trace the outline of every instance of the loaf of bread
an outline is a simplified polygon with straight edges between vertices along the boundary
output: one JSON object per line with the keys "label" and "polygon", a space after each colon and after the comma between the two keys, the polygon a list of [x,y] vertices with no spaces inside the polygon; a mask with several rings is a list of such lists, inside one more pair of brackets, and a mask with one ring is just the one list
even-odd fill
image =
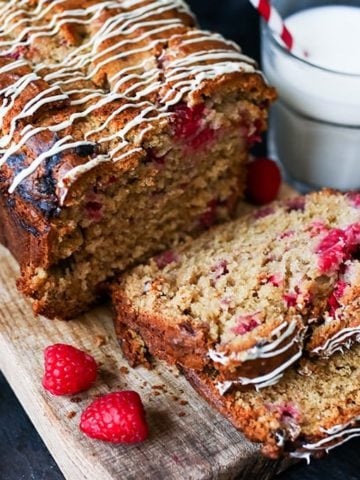
{"label": "loaf of bread", "polygon": [[187,5],[181,0],[22,0],[0,1],[0,94],[1,98],[0,183],[0,240],[19,261],[21,269],[18,288],[32,298],[34,311],[52,317],[71,318],[87,308],[101,296],[107,282],[127,267],[167,248],[186,235],[195,235],[215,222],[227,218],[244,190],[244,169],[249,149],[266,127],[267,110],[276,93],[266,83],[253,61],[241,53],[239,48],[219,35],[199,30]]}
{"label": "loaf of bread", "polygon": [[192,370],[184,370],[185,375],[196,390],[209,402],[225,416],[252,441],[262,443],[264,455],[276,458],[284,453],[294,458],[305,458],[309,460],[310,456],[318,456],[360,434],[360,345],[355,345],[353,349],[343,354],[339,352],[328,360],[322,359],[314,360],[302,359],[297,367],[293,367],[286,371],[279,383],[257,392],[249,389],[245,391],[234,389],[223,396],[218,391],[216,372],[212,370],[200,373]]}
{"label": "loaf of bread", "polygon": [[288,367],[299,359],[305,348],[311,356],[326,357],[360,339],[360,297],[359,293],[360,263],[358,258],[360,241],[360,196],[326,191],[277,203],[255,211],[235,221],[216,227],[199,238],[158,256],[123,276],[113,288],[113,299],[117,332],[124,351],[132,364],[146,361],[147,352],[166,361],[197,370],[214,367],[221,374],[218,380],[223,382],[221,389],[223,393],[234,383],[262,388],[277,382]]}

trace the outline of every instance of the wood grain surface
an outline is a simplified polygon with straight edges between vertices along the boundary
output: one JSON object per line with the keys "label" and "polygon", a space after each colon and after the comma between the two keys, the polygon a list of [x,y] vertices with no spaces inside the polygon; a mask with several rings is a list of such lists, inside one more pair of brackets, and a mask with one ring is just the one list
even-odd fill
{"label": "wood grain surface", "polygon": [[[264,458],[259,452],[259,448],[249,442],[224,419],[201,399],[175,370],[160,364],[152,372],[142,368],[128,369],[114,336],[110,308],[103,306],[72,322],[51,321],[41,317],[35,318],[28,302],[17,293],[15,282],[18,272],[17,264],[5,248],[0,247],[0,368],[67,479],[71,480],[160,479],[246,479],[267,480],[289,465],[287,461],[275,462]],[[88,439],[80,431],[78,427],[81,412],[97,395],[120,389],[132,389],[141,393],[147,413],[151,432],[150,438],[145,444],[130,446],[116,446]],[[91,390],[75,397],[55,397],[45,392],[41,385],[43,369],[43,351],[46,346],[62,341],[92,353],[101,367],[98,380]]]}

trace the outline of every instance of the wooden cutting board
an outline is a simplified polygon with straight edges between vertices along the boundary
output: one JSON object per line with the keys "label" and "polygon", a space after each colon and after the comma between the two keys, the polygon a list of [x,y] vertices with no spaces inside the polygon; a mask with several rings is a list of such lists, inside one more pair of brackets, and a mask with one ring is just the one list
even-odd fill
{"label": "wooden cutting board", "polygon": [[[273,462],[260,455],[258,447],[249,442],[224,419],[201,399],[175,370],[161,364],[151,372],[143,368],[128,369],[114,336],[110,308],[102,307],[72,322],[51,321],[41,317],[35,318],[29,305],[17,292],[15,282],[18,272],[17,264],[5,248],[0,245],[0,367],[67,480],[133,480],[155,479],[160,480],[251,479],[264,480],[269,479],[289,465],[288,461]],[[147,413],[151,432],[150,439],[143,444],[132,446],[115,446],[89,439],[82,434],[78,427],[81,412],[95,396],[120,389],[132,389],[141,393]],[[99,379],[91,390],[75,397],[54,397],[45,392],[41,385],[43,366],[43,351],[46,346],[57,342],[67,343],[90,352],[101,366]]]}

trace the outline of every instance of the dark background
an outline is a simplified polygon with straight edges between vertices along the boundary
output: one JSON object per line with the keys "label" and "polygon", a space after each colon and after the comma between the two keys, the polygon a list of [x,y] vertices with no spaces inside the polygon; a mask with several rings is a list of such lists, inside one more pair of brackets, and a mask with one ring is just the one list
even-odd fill
{"label": "dark background", "polygon": [[[5,380],[0,373],[0,480],[63,480],[64,478]],[[247,0],[188,0],[197,15],[203,27],[221,32],[241,45],[245,53],[259,60],[259,27],[257,14],[249,4]],[[279,476],[277,480],[360,480],[360,439],[356,439],[330,453],[325,459],[318,461],[313,461],[309,467],[303,462]]]}

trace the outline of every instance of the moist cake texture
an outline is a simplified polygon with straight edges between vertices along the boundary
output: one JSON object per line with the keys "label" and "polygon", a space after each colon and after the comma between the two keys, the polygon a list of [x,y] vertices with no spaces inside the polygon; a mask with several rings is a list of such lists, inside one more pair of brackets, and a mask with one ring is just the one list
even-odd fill
{"label": "moist cake texture", "polygon": [[215,368],[219,373],[218,386],[222,394],[234,384],[262,388],[278,382],[285,370],[299,359],[305,350],[310,356],[327,357],[359,340],[359,280],[360,210],[359,195],[325,191],[273,204],[253,212],[235,221],[216,227],[199,238],[159,256],[123,276],[113,288],[113,302],[115,310],[115,324],[123,350],[132,364],[146,362],[148,353],[172,363],[177,363],[186,368],[201,370],[207,367]]}
{"label": "moist cake texture", "polygon": [[197,234],[214,223],[228,218],[244,189],[244,169],[249,149],[266,127],[267,110],[276,93],[266,83],[253,62],[234,44],[213,33],[199,30],[187,5],[181,0],[125,0],[121,1],[67,0],[12,0],[0,3],[0,93],[1,98],[0,183],[0,240],[18,259],[21,269],[18,288],[32,298],[34,311],[52,317],[71,318],[89,307],[102,293],[108,281],[129,266],[167,248],[184,236]]}
{"label": "moist cake texture", "polygon": [[213,369],[206,372],[197,372],[193,370],[184,370],[185,376],[199,393],[225,416],[252,441],[262,443],[264,455],[275,458],[284,453],[294,458],[304,458],[309,460],[311,456],[319,456],[341,444],[360,434],[360,346],[356,345],[349,351],[343,354],[339,352],[329,359],[310,360],[303,358],[299,364],[288,369],[279,383],[259,391],[233,389],[223,396],[219,392],[217,385],[217,374]]}

